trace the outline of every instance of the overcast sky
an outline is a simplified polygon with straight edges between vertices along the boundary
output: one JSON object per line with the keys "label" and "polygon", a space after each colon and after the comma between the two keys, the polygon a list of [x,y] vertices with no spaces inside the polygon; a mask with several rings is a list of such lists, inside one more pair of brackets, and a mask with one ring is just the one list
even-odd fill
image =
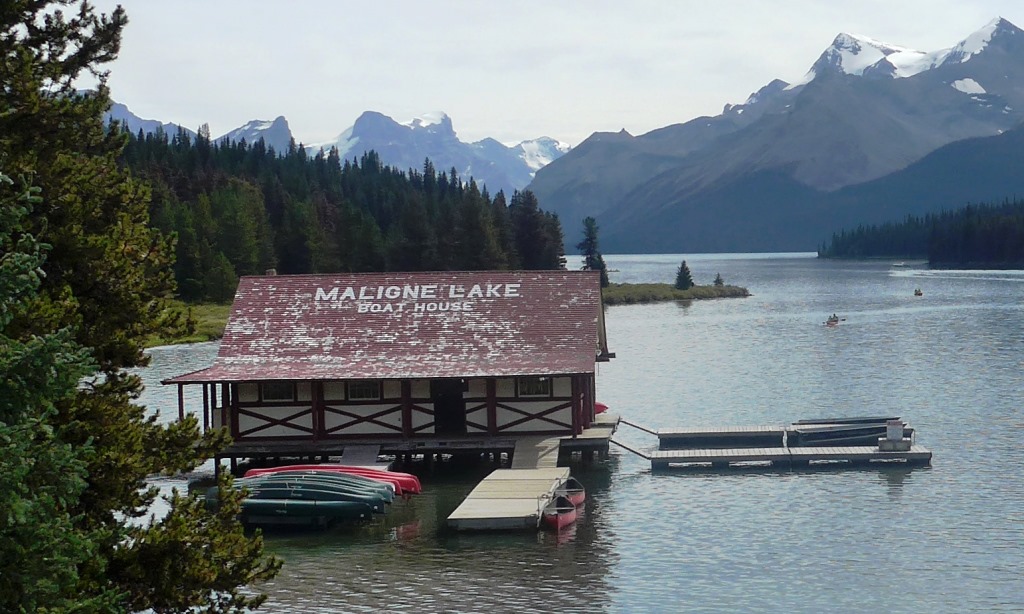
{"label": "overcast sky", "polygon": [[1024,28],[1024,3],[1019,0],[591,0],[587,1],[517,0],[509,1],[283,0],[101,0],[94,3],[104,13],[121,3],[129,17],[119,59],[109,65],[112,96],[142,118],[177,123],[193,129],[207,122],[214,138],[251,120],[285,116],[297,141],[309,144],[332,140],[369,109],[403,122],[430,111],[447,112],[461,141],[471,142],[490,136],[508,144],[545,135],[575,145],[594,132],[626,130],[635,135],[703,115],[718,115],[725,103],[742,103],[749,94],[776,78],[796,82],[841,31],[927,52],[950,47],[998,16]]}

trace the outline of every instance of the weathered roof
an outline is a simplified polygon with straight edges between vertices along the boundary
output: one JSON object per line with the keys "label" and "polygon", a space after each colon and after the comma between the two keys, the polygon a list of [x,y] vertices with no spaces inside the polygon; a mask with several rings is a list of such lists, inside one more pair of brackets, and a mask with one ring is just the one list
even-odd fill
{"label": "weathered roof", "polygon": [[173,378],[164,383],[186,383],[291,379],[400,379],[592,373],[605,336],[599,322],[601,303],[599,274],[592,271],[512,271],[389,273],[242,277],[214,366]]}

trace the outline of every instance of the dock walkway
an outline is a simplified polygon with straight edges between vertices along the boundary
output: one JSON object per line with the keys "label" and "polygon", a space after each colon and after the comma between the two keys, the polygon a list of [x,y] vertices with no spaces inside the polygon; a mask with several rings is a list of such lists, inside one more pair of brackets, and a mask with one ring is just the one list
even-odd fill
{"label": "dock walkway", "polygon": [[459,530],[503,530],[537,528],[540,522],[541,513],[557,488],[561,487],[569,477],[569,468],[546,467],[529,469],[496,469],[475,487],[463,502],[447,519],[449,527]]}
{"label": "dock walkway", "polygon": [[538,436],[517,438],[510,469],[496,469],[474,488],[463,502],[448,518],[448,526],[458,530],[507,530],[539,527],[542,510],[553,498],[556,490],[564,485],[570,474],[570,469],[557,467],[562,438],[558,437]]}
{"label": "dock walkway", "polygon": [[549,468],[557,466],[561,442],[560,437],[535,436],[537,437],[523,437],[516,440],[511,465],[511,469]]}

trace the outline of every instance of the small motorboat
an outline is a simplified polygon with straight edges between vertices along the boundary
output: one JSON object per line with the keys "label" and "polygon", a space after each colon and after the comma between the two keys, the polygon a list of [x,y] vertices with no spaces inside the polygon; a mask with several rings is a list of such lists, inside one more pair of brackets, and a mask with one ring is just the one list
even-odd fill
{"label": "small motorboat", "polygon": [[599,402],[594,403],[595,414],[600,414],[605,412],[610,408],[606,404]]}
{"label": "small motorboat", "polygon": [[923,291],[919,288],[918,288],[914,290],[914,295],[917,296],[923,296]]}
{"label": "small motorboat", "polygon": [[570,477],[559,487],[555,491],[555,495],[563,496],[571,502],[575,506],[579,506],[584,503],[586,496],[586,492],[584,486],[576,478]]}
{"label": "small motorboat", "polygon": [[846,321],[846,317],[842,318],[835,314],[833,314],[824,321],[824,325],[831,327],[838,326],[839,322]]}
{"label": "small motorboat", "polygon": [[541,522],[546,526],[557,531],[574,523],[577,518],[577,508],[566,496],[556,495],[541,512]]}

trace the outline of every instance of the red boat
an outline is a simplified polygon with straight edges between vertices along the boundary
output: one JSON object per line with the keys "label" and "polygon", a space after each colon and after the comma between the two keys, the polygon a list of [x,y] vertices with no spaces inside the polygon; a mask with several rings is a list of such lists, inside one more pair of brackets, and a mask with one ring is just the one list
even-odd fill
{"label": "red boat", "polygon": [[559,530],[574,523],[577,518],[577,511],[576,507],[566,496],[556,495],[542,512],[541,519],[545,526],[555,530]]}
{"label": "red boat", "polygon": [[586,496],[585,488],[579,481],[572,477],[570,477],[555,491],[557,495],[563,496],[570,501],[573,505],[578,507],[584,503]]}
{"label": "red boat", "polygon": [[289,465],[275,467],[251,469],[245,472],[244,477],[248,477],[286,471],[332,471],[362,476],[382,482],[394,485],[396,494],[417,494],[421,492],[421,485],[419,479],[414,475],[408,473],[363,467],[326,463],[321,464],[311,464]]}
{"label": "red boat", "polygon": [[605,413],[609,408],[606,404],[599,402],[595,402],[594,406],[595,408],[595,414]]}

